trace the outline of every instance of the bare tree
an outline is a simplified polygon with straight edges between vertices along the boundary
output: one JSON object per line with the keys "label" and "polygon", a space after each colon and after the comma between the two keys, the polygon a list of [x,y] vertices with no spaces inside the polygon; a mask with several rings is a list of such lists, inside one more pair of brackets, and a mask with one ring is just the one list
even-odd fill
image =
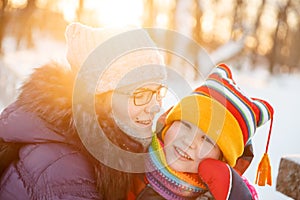
{"label": "bare tree", "polygon": [[[202,11],[199,0],[194,0],[195,7],[194,12],[195,26],[193,28],[192,32],[193,38],[198,44],[202,44],[203,43],[202,36],[202,28],[201,23]],[[197,73],[194,73],[194,80],[198,80],[200,78],[199,75],[201,74]],[[201,67],[199,65],[199,61],[200,60],[196,59],[194,64],[197,68]],[[195,53],[196,56],[195,56],[197,59],[199,52],[193,52],[191,53]]]}
{"label": "bare tree", "polygon": [[169,29],[174,30],[175,28],[176,21],[175,20],[176,7],[177,3],[178,0],[175,0],[175,5],[169,10],[168,15],[169,20],[168,27]]}
{"label": "bare tree", "polygon": [[[291,2],[291,0],[288,0],[288,1],[285,6],[279,6],[277,17],[277,23],[276,28],[273,35],[273,40],[274,44],[269,56],[269,70],[272,74],[274,71],[274,69],[275,65],[280,63],[280,59],[282,59],[281,52],[281,48],[282,48],[286,38],[288,30],[287,17],[287,11],[289,6]],[[281,32],[279,35],[279,30],[281,30]],[[285,35],[284,37],[281,35]],[[282,32],[285,31],[285,33]]]}
{"label": "bare tree", "polygon": [[[290,67],[290,71],[291,71],[296,68],[299,68],[300,62],[300,53],[299,49],[300,43],[300,28],[298,28],[295,31],[291,32],[290,37],[290,42],[289,57],[287,59],[287,63],[288,63]],[[297,26],[299,27],[299,25]]]}
{"label": "bare tree", "polygon": [[34,43],[32,37],[32,33],[34,25],[34,12],[36,9],[36,4],[35,6],[36,0],[27,0],[27,4],[25,8],[16,11],[18,16],[16,23],[19,25],[17,25],[16,40],[17,45],[16,47],[17,49],[20,48],[22,40],[23,41],[25,42],[25,46],[26,48],[30,48],[34,46]]}
{"label": "bare tree", "polygon": [[79,5],[76,11],[77,21],[82,21],[82,15],[84,8],[84,0],[79,0]]}
{"label": "bare tree", "polygon": [[244,3],[243,0],[236,0],[236,1],[233,7],[233,21],[231,29],[231,37],[235,39],[236,35],[236,30],[242,30],[243,14],[244,13],[243,6]]}
{"label": "bare tree", "polygon": [[154,7],[155,7],[154,2],[153,0],[145,0],[144,3],[145,10],[144,14],[144,18],[143,23],[144,27],[153,27],[155,24],[156,15],[157,15],[155,10]]}
{"label": "bare tree", "polygon": [[252,65],[250,66],[256,66],[257,56],[259,44],[260,40],[259,41],[258,29],[261,28],[262,28],[262,26],[260,22],[266,5],[266,0],[261,0],[261,3],[259,7],[258,7],[256,19],[254,25],[251,29],[251,33],[250,34],[254,37],[256,41],[253,46],[251,52],[251,59]]}
{"label": "bare tree", "polygon": [[3,47],[2,46],[4,45],[2,45],[5,33],[6,26],[7,22],[6,9],[8,2],[8,0],[1,0],[1,4],[0,17],[0,55],[4,53],[3,51]]}
{"label": "bare tree", "polygon": [[196,22],[194,27],[193,28],[192,32],[193,36],[193,39],[199,43],[202,43],[202,30],[201,23],[202,11],[201,9],[199,0],[194,0],[195,9],[194,10],[194,16],[195,22]]}

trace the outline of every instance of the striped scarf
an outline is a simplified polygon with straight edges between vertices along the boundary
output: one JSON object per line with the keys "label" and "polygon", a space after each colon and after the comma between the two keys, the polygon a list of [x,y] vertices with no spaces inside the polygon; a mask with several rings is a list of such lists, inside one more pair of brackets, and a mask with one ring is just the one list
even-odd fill
{"label": "striped scarf", "polygon": [[207,191],[206,187],[197,176],[193,177],[191,174],[180,172],[175,171],[169,167],[168,168],[163,149],[163,143],[158,139],[156,135],[152,138],[152,142],[149,148],[149,154],[150,158],[148,162],[146,162],[146,166],[147,170],[146,175],[148,181],[152,188],[163,197],[167,199],[178,200],[194,199]]}

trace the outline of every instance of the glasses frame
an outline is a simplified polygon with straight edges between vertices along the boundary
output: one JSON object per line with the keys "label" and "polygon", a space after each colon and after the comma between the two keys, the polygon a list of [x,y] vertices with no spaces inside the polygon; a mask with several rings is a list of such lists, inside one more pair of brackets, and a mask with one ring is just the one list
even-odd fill
{"label": "glasses frame", "polygon": [[[165,85],[161,85],[155,90],[154,90],[147,88],[142,88],[145,90],[134,92],[134,93],[119,91],[121,90],[115,90],[114,92],[121,94],[128,95],[132,97],[135,106],[143,106],[149,103],[152,99],[154,94],[156,94],[156,99],[157,101],[161,101],[166,95],[168,89]],[[138,104],[136,99],[138,94],[142,93],[145,92],[151,92],[151,96],[144,103],[140,104]],[[165,89],[166,91],[164,95],[164,96],[157,95],[160,90],[161,92],[161,89]]]}
{"label": "glasses frame", "polygon": [[[154,94],[156,94],[156,100],[160,102],[166,95],[168,88],[164,85],[159,85],[161,86],[156,89],[157,90],[151,90],[153,89],[146,88],[142,91],[135,92],[133,93],[134,103],[135,106],[143,106],[149,103],[152,99]],[[136,99],[136,95],[141,94],[139,93],[143,93],[144,92],[151,92],[151,96],[149,97],[147,101],[141,104],[138,104]],[[165,89],[166,91],[164,95],[164,96],[160,97],[162,96],[158,95],[159,94],[157,93],[161,91],[161,89]]]}

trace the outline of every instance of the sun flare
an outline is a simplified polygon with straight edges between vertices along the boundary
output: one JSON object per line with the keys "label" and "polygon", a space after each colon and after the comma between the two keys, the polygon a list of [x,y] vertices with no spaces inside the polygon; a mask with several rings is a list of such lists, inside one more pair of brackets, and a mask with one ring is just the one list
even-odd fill
{"label": "sun flare", "polygon": [[143,1],[139,0],[123,1],[125,0],[110,0],[94,1],[91,0],[86,2],[92,2],[95,4],[94,7],[96,11],[98,20],[101,25],[108,26],[113,26],[134,25],[141,25],[142,16],[143,8]]}

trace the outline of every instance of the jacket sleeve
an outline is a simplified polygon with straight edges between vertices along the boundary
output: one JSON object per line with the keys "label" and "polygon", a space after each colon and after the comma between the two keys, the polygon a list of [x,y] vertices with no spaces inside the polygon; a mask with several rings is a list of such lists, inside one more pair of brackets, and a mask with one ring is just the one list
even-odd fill
{"label": "jacket sleeve", "polygon": [[19,153],[20,157],[19,161],[11,164],[6,172],[3,176],[0,183],[0,199],[83,199],[101,199],[97,191],[94,177],[93,168],[88,162],[86,157],[76,150],[67,145],[55,143],[50,143],[44,144],[29,145],[22,148]]}
{"label": "jacket sleeve", "polygon": [[20,177],[15,165],[13,162],[3,175],[1,179],[0,188],[0,199],[12,200],[19,199],[30,199],[30,197],[27,192],[26,189],[26,187],[24,187],[21,177]]}
{"label": "jacket sleeve", "polygon": [[19,153],[18,155],[19,149],[24,145],[20,143],[8,142],[4,142],[1,137],[0,140],[0,161],[1,159],[0,166],[0,177],[12,162],[19,159]]}

